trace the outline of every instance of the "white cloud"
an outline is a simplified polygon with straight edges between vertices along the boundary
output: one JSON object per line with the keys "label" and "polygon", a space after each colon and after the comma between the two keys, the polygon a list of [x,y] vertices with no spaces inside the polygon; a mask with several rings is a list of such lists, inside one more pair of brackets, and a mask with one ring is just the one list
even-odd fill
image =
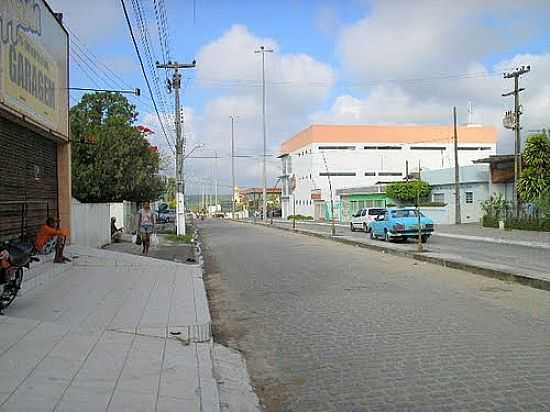
{"label": "white cloud", "polygon": [[[366,17],[342,30],[338,42],[338,49],[345,72],[354,78],[359,85],[356,96],[340,95],[328,110],[314,113],[310,117],[313,121],[339,123],[429,123],[450,124],[452,106],[457,106],[461,123],[467,121],[467,102],[472,102],[474,113],[473,122],[498,127],[499,152],[511,151],[512,132],[501,127],[503,111],[513,108],[513,98],[503,98],[500,94],[513,88],[513,82],[502,78],[502,72],[530,63],[534,70],[521,78],[521,85],[527,89],[521,96],[525,114],[522,120],[526,130],[549,126],[547,117],[550,107],[550,82],[546,75],[550,69],[550,55],[519,54],[509,58],[502,58],[493,66],[482,62],[495,55],[505,55],[506,50],[526,47],[526,42],[545,25],[537,25],[550,15],[550,3],[537,0],[518,3],[510,0],[449,2],[396,0],[392,1],[374,1],[371,13]],[[467,72],[468,76],[448,76]]]}
{"label": "white cloud", "polygon": [[[213,155],[216,151],[221,158],[217,161],[218,169],[225,186],[231,185],[231,164],[230,151],[231,123],[229,116],[238,116],[235,122],[235,154],[242,156],[235,160],[236,165],[237,185],[261,185],[263,142],[262,126],[261,73],[261,55],[253,53],[262,45],[275,51],[266,55],[267,154],[277,154],[281,142],[303,127],[310,111],[325,100],[335,81],[335,74],[332,68],[305,54],[289,54],[282,51],[274,40],[256,36],[243,25],[234,25],[219,38],[203,47],[197,55],[196,86],[222,93],[209,101],[202,112],[194,114],[193,133],[200,142],[207,145],[201,152]],[[190,174],[212,176],[215,162],[211,159],[189,159]],[[268,184],[274,184],[274,177],[278,175],[279,159],[268,157]]]}

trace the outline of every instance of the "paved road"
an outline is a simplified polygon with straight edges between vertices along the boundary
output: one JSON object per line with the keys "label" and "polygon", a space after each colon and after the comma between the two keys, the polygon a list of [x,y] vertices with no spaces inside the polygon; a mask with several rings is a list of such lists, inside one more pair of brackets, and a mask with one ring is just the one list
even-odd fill
{"label": "paved road", "polygon": [[[439,236],[435,233],[426,245],[426,249],[430,251],[444,254],[455,255],[482,262],[492,264],[506,265],[511,269],[515,269],[521,273],[525,272],[546,275],[550,274],[550,251],[546,249],[528,247],[458,239]],[[337,234],[342,234],[363,240],[369,239],[369,235],[362,231],[351,232],[348,227],[337,226]],[[317,231],[326,233],[330,233],[330,226],[325,224],[301,224],[297,222],[297,226],[304,229]],[[414,250],[416,246],[413,241],[407,241],[410,250]],[[292,223],[285,223],[283,225],[289,227]],[[399,243],[400,247],[404,243]],[[382,241],[374,241],[378,243]]]}
{"label": "paved road", "polygon": [[550,293],[442,267],[311,237],[252,225],[210,220],[200,224],[207,260],[207,284],[216,337],[243,351],[253,380],[268,411],[309,411],[474,410],[550,410]]}

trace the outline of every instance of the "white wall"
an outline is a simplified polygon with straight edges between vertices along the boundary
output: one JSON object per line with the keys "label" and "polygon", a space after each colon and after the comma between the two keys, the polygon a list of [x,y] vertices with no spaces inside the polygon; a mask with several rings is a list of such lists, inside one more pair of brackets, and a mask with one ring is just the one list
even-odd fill
{"label": "white wall", "polygon": [[442,207],[421,207],[421,212],[428,217],[432,219],[435,224],[450,224],[455,222],[450,220],[451,216],[449,212],[449,205]]}
{"label": "white wall", "polygon": [[110,208],[110,217],[115,217],[116,219],[116,224],[117,228],[123,227],[125,226],[124,217],[124,205],[123,201],[118,203],[111,203],[109,204]]}
{"label": "white wall", "polygon": [[[405,162],[409,160],[409,172],[417,172],[419,161],[423,170],[452,167],[454,163],[453,145],[440,143],[410,144],[367,143],[363,144],[338,142],[334,143],[311,144],[303,147],[290,154],[292,166],[292,174],[296,174],[296,213],[314,216],[314,206],[311,200],[311,190],[321,189],[322,200],[330,201],[328,177],[319,175],[328,169],[330,173],[339,172],[354,172],[356,176],[331,176],[332,189],[334,201],[339,198],[335,195],[337,189],[373,185],[379,181],[395,181],[402,180],[405,175]],[[459,163],[464,166],[473,164],[473,160],[487,157],[496,153],[496,144],[464,144],[463,147],[479,147],[490,148],[486,150],[459,150]],[[353,146],[355,150],[319,150],[319,146]],[[366,146],[400,146],[398,150],[363,149]],[[410,147],[444,147],[446,150],[414,150]],[[381,176],[379,172],[392,172],[401,173],[401,176]],[[365,172],[374,172],[376,176],[365,176]],[[323,156],[321,152],[325,152],[326,166]]]}
{"label": "white wall", "polygon": [[72,207],[71,227],[72,225],[71,242],[79,245],[91,247],[102,247],[110,242],[110,205],[107,203],[99,203],[95,204],[87,203],[82,203],[73,198]]}

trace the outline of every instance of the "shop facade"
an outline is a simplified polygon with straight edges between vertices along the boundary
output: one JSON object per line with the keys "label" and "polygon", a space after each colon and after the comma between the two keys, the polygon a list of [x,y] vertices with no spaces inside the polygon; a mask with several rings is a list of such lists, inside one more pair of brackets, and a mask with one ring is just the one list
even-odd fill
{"label": "shop facade", "polygon": [[70,150],[68,116],[68,35],[62,24],[61,14],[55,14],[43,0],[33,0],[25,2],[11,1],[0,2],[0,145],[1,149],[0,164],[0,241],[20,237],[32,239],[47,217],[58,218],[62,227],[70,228],[71,199]]}

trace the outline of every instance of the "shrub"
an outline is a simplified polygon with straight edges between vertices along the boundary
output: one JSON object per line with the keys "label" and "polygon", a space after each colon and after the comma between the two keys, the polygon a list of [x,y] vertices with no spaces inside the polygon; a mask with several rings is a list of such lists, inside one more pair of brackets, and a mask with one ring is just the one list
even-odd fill
{"label": "shrub", "polygon": [[293,220],[310,221],[314,220],[315,219],[311,216],[309,216],[297,214],[295,215],[289,215],[287,219],[289,220]]}
{"label": "shrub", "polygon": [[404,202],[411,201],[416,201],[417,197],[424,199],[428,197],[431,192],[431,187],[427,182],[421,181],[411,181],[409,182],[398,182],[392,183],[386,186],[385,192],[387,196],[395,200]]}

